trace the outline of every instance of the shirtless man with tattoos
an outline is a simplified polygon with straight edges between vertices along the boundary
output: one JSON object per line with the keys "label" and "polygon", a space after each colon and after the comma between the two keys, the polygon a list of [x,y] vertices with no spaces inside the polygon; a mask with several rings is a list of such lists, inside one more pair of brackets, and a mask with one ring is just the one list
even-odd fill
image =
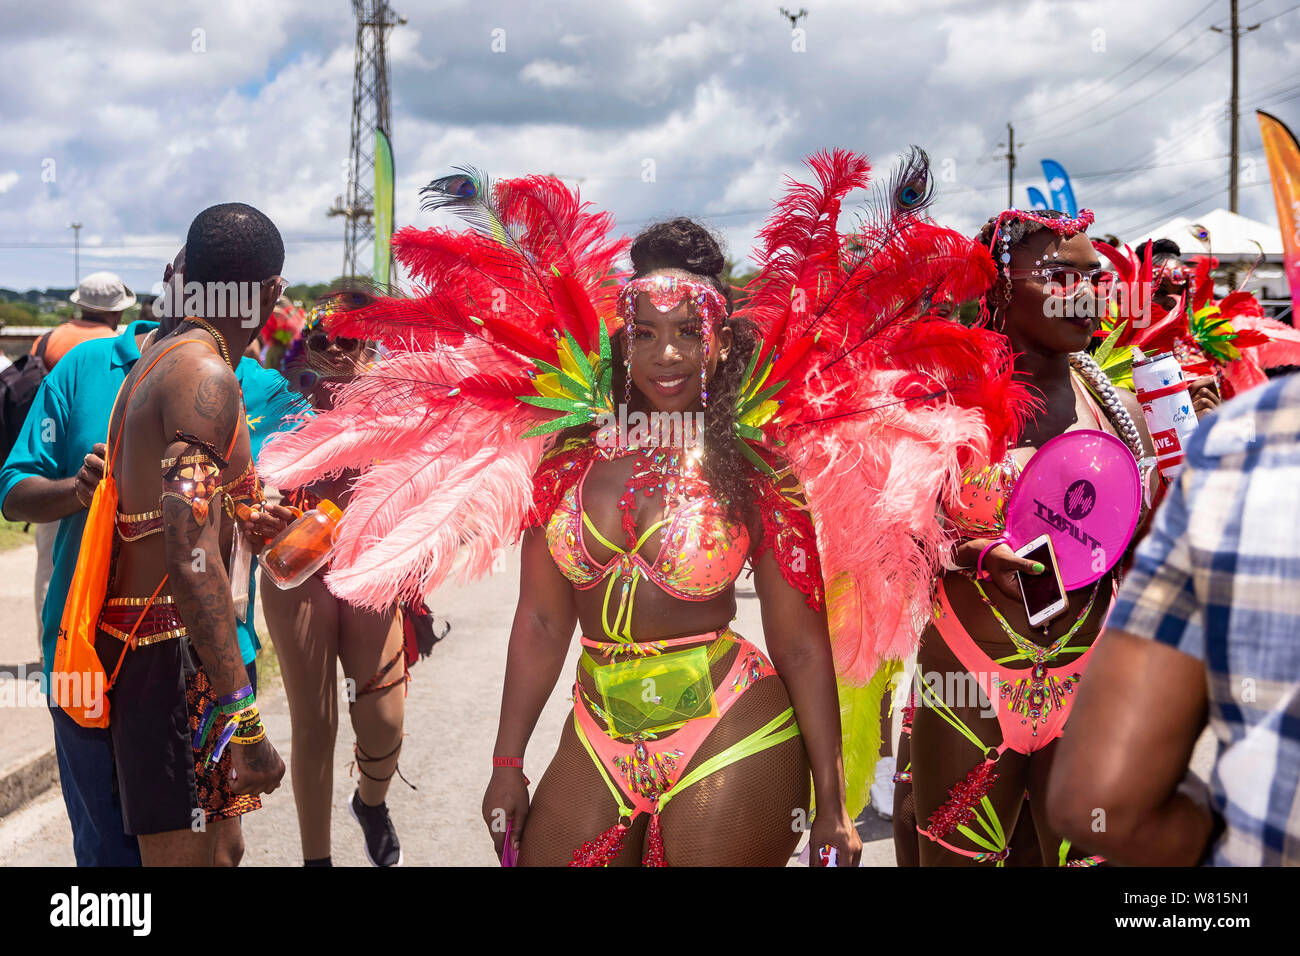
{"label": "shirtless man with tattoos", "polygon": [[260,806],[258,795],[277,789],[285,766],[262,727],[236,635],[236,614],[227,567],[239,528],[254,553],[283,525],[284,515],[262,505],[234,363],[269,316],[282,290],[283,243],[273,222],[251,206],[229,203],[203,210],[188,229],[184,286],[163,305],[181,316],[175,330],[147,347],[124,384],[109,425],[109,448],[119,442],[111,463],[119,494],[113,564],[95,646],[109,675],[121,665],[110,695],[110,728],[126,833],[137,835],[145,866],[212,865],[217,824]]}

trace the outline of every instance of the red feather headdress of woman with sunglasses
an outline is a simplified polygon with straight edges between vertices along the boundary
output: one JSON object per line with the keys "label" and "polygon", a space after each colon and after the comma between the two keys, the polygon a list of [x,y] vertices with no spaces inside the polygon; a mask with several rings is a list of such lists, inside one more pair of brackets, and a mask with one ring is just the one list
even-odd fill
{"label": "red feather headdress of woman with sunglasses", "polygon": [[[419,287],[411,296],[376,296],[362,289],[338,292],[328,302],[323,322],[332,334],[380,340],[390,353],[339,393],[332,409],[267,444],[258,465],[271,481],[292,486],[352,468],[362,471],[341,526],[327,583],[339,596],[367,607],[387,606],[397,595],[422,599],[460,565],[466,577],[483,574],[526,528],[545,528],[598,450],[600,429],[619,425],[619,406],[646,389],[631,382],[638,310],[661,314],[689,302],[693,336],[727,354],[704,352],[699,386],[675,378],[649,382],[666,401],[689,386],[705,416],[704,477],[729,491],[751,488],[757,555],[770,548],[787,582],[826,614],[840,692],[851,813],[862,809],[879,743],[879,702],[891,665],[910,653],[929,608],[931,578],[948,538],[935,518],[936,502],[956,498],[963,466],[1000,456],[1033,402],[1012,373],[1012,356],[1002,335],[943,318],[942,308],[980,296],[996,276],[988,249],[927,219],[933,184],[925,153],[915,147],[853,230],[842,234],[838,225],[844,196],[869,184],[866,157],[843,149],[817,153],[806,160],[811,180],[790,182],[757,240],[758,275],[735,310],[713,283],[667,269],[631,282],[618,263],[629,244],[610,235],[613,222],[552,176],[492,181],[468,169],[426,186],[427,207],[459,213],[469,230],[403,228],[392,239],[393,254]],[[678,472],[659,483],[650,472],[644,494],[670,495]],[[631,601],[606,626],[621,640]],[[612,829],[588,855],[614,854]],[[735,462],[719,477],[717,459]]]}
{"label": "red feather headdress of woman with sunglasses", "polygon": [[[1254,294],[1239,290],[1218,298],[1212,273],[1219,261],[1211,256],[1196,256],[1193,269],[1181,264],[1176,257],[1159,257],[1151,241],[1142,244],[1140,253],[1125,244],[1123,251],[1095,239],[1092,245],[1115,266],[1116,278],[1110,292],[1107,310],[1096,334],[1104,340],[1093,355],[1114,384],[1132,391],[1133,348],[1138,348],[1147,356],[1168,351],[1175,354],[1188,380],[1211,375],[1218,381],[1225,399],[1268,381],[1264,368],[1300,364],[1300,331],[1268,317]],[[1174,300],[1168,309],[1159,303],[1159,292],[1171,293]]]}

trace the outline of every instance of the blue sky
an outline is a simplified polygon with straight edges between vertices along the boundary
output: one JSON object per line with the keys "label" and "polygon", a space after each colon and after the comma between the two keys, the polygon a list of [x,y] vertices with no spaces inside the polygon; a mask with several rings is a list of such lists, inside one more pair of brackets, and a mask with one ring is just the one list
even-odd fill
{"label": "blue sky", "polygon": [[[390,36],[398,224],[433,224],[418,208],[418,188],[455,165],[471,164],[498,176],[539,172],[561,174],[629,231],[669,213],[698,216],[717,228],[733,257],[743,260],[782,181],[813,150],[839,145],[866,151],[880,174],[912,142],[929,150],[939,176],[938,221],[970,232],[1006,204],[1005,123],[1015,121],[1020,150],[1015,202],[1027,206],[1024,185],[1043,185],[1038,160],[1056,158],[1071,172],[1080,202],[1097,210],[1098,228],[1135,241],[1167,218],[1227,206],[1227,39],[1207,28],[1227,21],[1228,0],[1141,3],[1050,0],[807,0],[802,51],[774,2],[472,2],[409,0],[394,5],[409,21]],[[342,263],[341,223],[324,214],[345,183],[355,27],[347,0],[234,0],[220,4],[47,1],[0,11],[0,286],[22,289],[72,284],[71,220],[83,221],[81,272],[112,268],[138,289],[148,289],[178,246],[194,213],[213,203],[239,199],[267,211],[286,237],[290,281],[328,281]],[[1300,130],[1300,11],[1291,0],[1241,0],[1243,24],[1264,23],[1242,40],[1242,213],[1276,222],[1252,108],[1260,104]]]}

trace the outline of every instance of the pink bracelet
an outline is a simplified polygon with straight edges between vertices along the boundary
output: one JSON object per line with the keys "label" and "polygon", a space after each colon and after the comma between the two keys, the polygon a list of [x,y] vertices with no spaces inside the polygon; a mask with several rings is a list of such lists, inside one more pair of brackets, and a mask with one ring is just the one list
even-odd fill
{"label": "pink bracelet", "polygon": [[976,567],[976,580],[985,580],[989,575],[982,570],[982,563],[987,553],[993,548],[1001,544],[1008,543],[1008,539],[1004,537],[999,537],[990,541],[981,551],[977,559]]}

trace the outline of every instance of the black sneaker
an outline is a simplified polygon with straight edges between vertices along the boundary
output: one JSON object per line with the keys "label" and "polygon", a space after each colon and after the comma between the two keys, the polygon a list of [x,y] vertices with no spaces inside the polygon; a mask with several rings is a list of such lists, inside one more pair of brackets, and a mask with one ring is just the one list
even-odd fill
{"label": "black sneaker", "polygon": [[362,803],[357,789],[349,802],[349,810],[363,830],[365,856],[372,866],[387,867],[402,865],[402,854],[398,838],[390,818],[386,803],[371,807]]}

